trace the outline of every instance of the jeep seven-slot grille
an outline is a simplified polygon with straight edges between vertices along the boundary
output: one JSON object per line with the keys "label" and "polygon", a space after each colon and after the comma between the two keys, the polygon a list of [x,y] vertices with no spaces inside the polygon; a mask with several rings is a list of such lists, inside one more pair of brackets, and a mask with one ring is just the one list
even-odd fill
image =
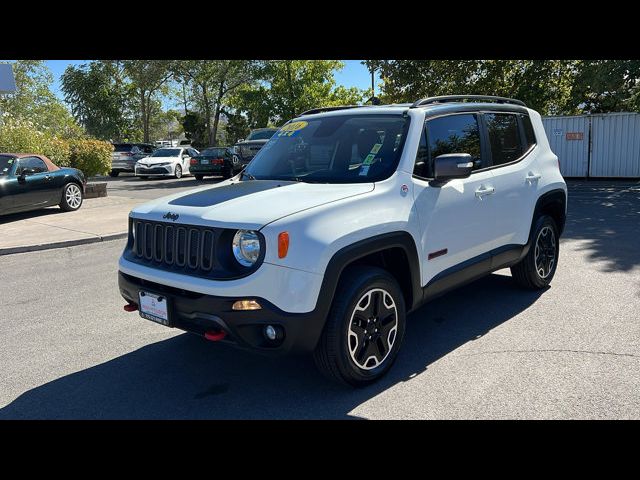
{"label": "jeep seven-slot grille", "polygon": [[216,267],[215,254],[217,229],[196,226],[182,225],[175,225],[139,220],[133,220],[132,226],[134,239],[131,251],[139,261],[151,263],[162,268],[194,271],[202,274],[213,273]]}

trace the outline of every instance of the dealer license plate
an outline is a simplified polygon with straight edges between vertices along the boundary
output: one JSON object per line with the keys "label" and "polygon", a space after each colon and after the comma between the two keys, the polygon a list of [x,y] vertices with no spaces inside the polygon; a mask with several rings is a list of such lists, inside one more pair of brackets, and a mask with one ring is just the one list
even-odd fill
{"label": "dealer license plate", "polygon": [[202,165],[209,165],[210,161],[207,159],[202,159],[201,162]]}
{"label": "dealer license plate", "polygon": [[139,294],[139,312],[141,317],[161,324],[167,326],[171,326],[169,317],[168,306],[168,302],[166,296],[140,291]]}

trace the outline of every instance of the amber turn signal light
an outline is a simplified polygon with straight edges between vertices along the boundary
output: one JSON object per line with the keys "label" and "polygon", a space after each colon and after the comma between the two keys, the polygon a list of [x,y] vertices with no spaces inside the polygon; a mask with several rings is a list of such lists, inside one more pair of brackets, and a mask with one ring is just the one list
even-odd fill
{"label": "amber turn signal light", "polygon": [[279,233],[278,238],[278,254],[279,258],[285,258],[287,254],[289,246],[289,235],[287,231]]}
{"label": "amber turn signal light", "polygon": [[232,306],[232,310],[260,310],[262,307],[257,301],[253,300],[237,300]]}

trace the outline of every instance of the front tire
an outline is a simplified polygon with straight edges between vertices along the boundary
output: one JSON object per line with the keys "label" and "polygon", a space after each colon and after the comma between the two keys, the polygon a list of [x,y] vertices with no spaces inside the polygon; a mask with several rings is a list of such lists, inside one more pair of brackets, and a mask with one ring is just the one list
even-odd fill
{"label": "front tire", "polygon": [[383,269],[372,267],[354,267],[343,276],[339,285],[322,334],[314,353],[314,359],[320,371],[329,378],[356,387],[363,387],[376,381],[388,372],[395,360],[403,339],[406,320],[406,310],[402,292],[395,278]]}
{"label": "front tire", "polygon": [[532,289],[541,289],[547,287],[550,283],[555,273],[557,267],[559,254],[559,239],[557,227],[553,219],[547,215],[542,215],[536,222],[532,239],[532,243],[526,256],[517,264],[511,267],[511,272],[514,279],[517,284],[525,288]]}
{"label": "front tire", "polygon": [[180,165],[176,165],[174,175],[175,178],[178,179],[182,178],[183,172],[182,173],[182,168]]}
{"label": "front tire", "polygon": [[64,187],[61,201],[59,205],[62,210],[66,212],[78,210],[81,206],[83,202],[83,195],[82,188],[78,184],[74,183],[69,183]]}
{"label": "front tire", "polygon": [[113,170],[109,172],[109,176],[114,178],[119,176],[120,171],[113,171]]}

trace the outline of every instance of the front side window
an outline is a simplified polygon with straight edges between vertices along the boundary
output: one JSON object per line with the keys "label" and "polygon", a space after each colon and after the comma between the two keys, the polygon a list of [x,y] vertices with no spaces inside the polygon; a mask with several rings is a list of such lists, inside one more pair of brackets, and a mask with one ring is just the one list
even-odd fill
{"label": "front side window", "polygon": [[456,153],[461,154],[470,154],[474,165],[474,170],[482,168],[480,134],[476,115],[470,114],[460,114],[435,118],[427,122],[427,133],[430,161],[431,163],[439,155]]}
{"label": "front side window", "polygon": [[34,174],[35,173],[41,173],[49,171],[44,162],[40,158],[34,157],[26,157],[21,159],[20,159],[17,172],[19,174],[21,174],[23,170],[28,169],[32,170]]}
{"label": "front side window", "polygon": [[424,178],[433,178],[433,168],[432,162],[429,161],[429,149],[426,137],[426,129],[423,128],[418,148],[414,169],[414,175]]}
{"label": "front side window", "polygon": [[242,178],[286,180],[321,183],[362,183],[382,180],[389,177],[395,170],[401,155],[410,119],[399,114],[377,115],[329,115],[328,116],[307,120],[293,120],[285,125],[261,148],[247,168]]}
{"label": "front side window", "polygon": [[523,153],[523,146],[518,125],[517,116],[513,114],[495,114],[485,114],[486,123],[491,151],[492,165],[500,165],[512,162],[521,157]]}

